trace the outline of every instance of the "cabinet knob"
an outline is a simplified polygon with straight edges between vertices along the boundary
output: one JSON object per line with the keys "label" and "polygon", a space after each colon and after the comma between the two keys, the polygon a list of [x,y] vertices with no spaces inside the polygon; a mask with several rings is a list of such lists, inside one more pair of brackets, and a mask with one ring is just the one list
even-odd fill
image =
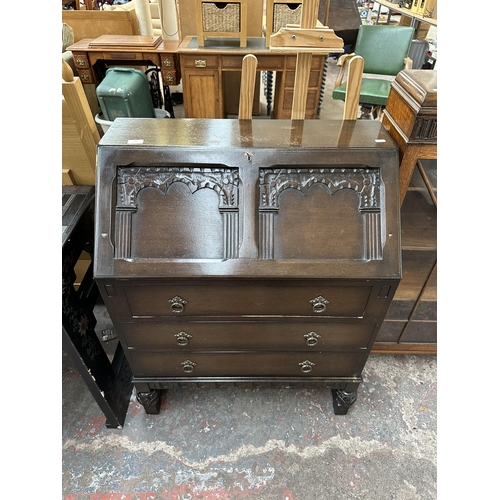
{"label": "cabinet knob", "polygon": [[193,337],[189,334],[183,331],[180,332],[174,335],[175,336],[177,340],[177,344],[180,346],[184,346],[188,345],[190,337],[191,338]]}
{"label": "cabinet knob", "polygon": [[181,363],[181,364],[183,367],[183,371],[186,373],[192,373],[194,370],[194,368],[196,365],[197,364],[189,360],[187,360]]}
{"label": "cabinet knob", "polygon": [[326,309],[326,305],[329,304],[329,301],[323,297],[319,296],[309,301],[312,305],[314,314],[315,313],[323,313]]}
{"label": "cabinet knob", "polygon": [[304,335],[304,336],[306,340],[306,345],[311,347],[317,345],[320,337],[322,337],[320,335],[314,332],[310,332]]}
{"label": "cabinet knob", "polygon": [[298,364],[301,366],[301,371],[304,373],[308,373],[312,371],[312,367],[315,366],[315,363],[308,361],[310,360],[306,360]]}
{"label": "cabinet knob", "polygon": [[169,300],[169,301],[171,305],[171,309],[173,313],[182,313],[184,310],[184,305],[187,304],[187,301],[183,299],[179,296],[176,296],[170,299]]}

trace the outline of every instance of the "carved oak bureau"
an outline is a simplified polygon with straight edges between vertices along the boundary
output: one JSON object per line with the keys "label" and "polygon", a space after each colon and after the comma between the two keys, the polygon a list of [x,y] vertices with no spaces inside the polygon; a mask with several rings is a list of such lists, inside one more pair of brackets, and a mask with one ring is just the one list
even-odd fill
{"label": "carved oak bureau", "polygon": [[118,118],[98,144],[95,277],[131,367],[138,398],[148,414],[159,412],[161,391],[181,386],[245,386],[316,387],[332,389],[334,413],[344,415],[355,400],[365,362],[401,277],[398,150],[379,121],[320,121],[184,119],[169,120]]}

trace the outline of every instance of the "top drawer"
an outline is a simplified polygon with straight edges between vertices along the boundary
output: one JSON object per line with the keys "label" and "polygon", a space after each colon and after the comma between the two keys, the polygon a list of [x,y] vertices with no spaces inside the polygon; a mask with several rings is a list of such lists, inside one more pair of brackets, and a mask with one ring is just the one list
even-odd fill
{"label": "top drawer", "polygon": [[181,66],[188,68],[218,68],[218,56],[208,55],[204,54],[194,56],[188,55],[181,55]]}
{"label": "top drawer", "polygon": [[131,315],[135,317],[154,316],[279,316],[283,315],[290,316],[336,317],[360,318],[364,315],[372,287],[366,284],[359,286],[292,285],[262,284],[226,284],[187,284],[127,285],[123,287]]}

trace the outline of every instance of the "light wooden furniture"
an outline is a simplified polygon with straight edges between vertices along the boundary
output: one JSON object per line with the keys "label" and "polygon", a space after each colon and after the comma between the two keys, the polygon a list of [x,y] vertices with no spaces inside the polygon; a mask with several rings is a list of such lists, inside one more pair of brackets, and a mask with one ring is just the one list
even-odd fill
{"label": "light wooden furniture", "polygon": [[[197,37],[196,16],[192,14],[196,11],[196,0],[176,0],[178,16],[178,31],[179,39],[182,40],[188,36]],[[252,38],[263,36],[263,12],[264,0],[247,0],[247,37]]]}
{"label": "light wooden furniture", "polygon": [[[179,45],[179,41],[162,41],[154,47],[147,46],[143,43],[136,43],[134,41],[145,38],[138,35],[133,35],[125,37],[120,37],[122,41],[120,45],[104,44],[93,44],[94,39],[83,39],[67,48],[72,51],[74,63],[82,83],[98,85],[105,75],[106,69],[111,66],[123,65],[136,66],[147,64],[161,68],[162,79],[165,86],[178,85],[181,77],[178,57],[176,53]],[[130,42],[123,43],[127,38]]]}
{"label": "light wooden furniture", "polygon": [[[179,46],[177,52],[180,58],[183,87],[185,116],[189,118],[222,118],[226,117],[225,102],[225,94],[228,90],[223,87],[223,72],[241,72],[243,57],[249,53],[257,57],[259,71],[276,71],[274,86],[274,99],[271,117],[279,119],[290,119],[292,114],[292,106],[294,91],[297,50],[292,49],[274,52],[265,47],[265,38],[248,38],[247,48],[229,45],[224,40],[218,41],[210,40],[205,47],[199,47],[196,37],[186,37]],[[309,80],[307,86],[307,94],[305,118],[310,119],[317,118],[325,54],[312,56]]]}
{"label": "light wooden furniture", "polygon": [[100,136],[80,79],[74,76],[71,67],[62,59],[62,66],[62,185],[95,185],[96,147],[100,139]]}
{"label": "light wooden furniture", "polygon": [[300,25],[302,9],[302,0],[297,0],[293,2],[286,2],[283,0],[266,0],[266,28],[265,32],[266,38],[266,46],[269,47],[271,35],[277,32],[288,24]]}
{"label": "light wooden furniture", "polygon": [[229,2],[211,2],[204,0],[196,0],[195,5],[196,24],[197,30],[197,38],[199,46],[203,47],[205,44],[205,38],[211,37],[224,38],[238,38],[240,47],[247,47],[247,15],[248,9],[247,0],[232,0]]}
{"label": "light wooden furniture", "polygon": [[252,116],[254,96],[256,73],[258,62],[254,54],[248,54],[243,58],[240,91],[239,108],[238,119],[243,120],[251,120]]}
{"label": "light wooden furniture", "polygon": [[[343,415],[353,403],[373,342],[401,278],[397,148],[378,121],[261,120],[166,120],[118,118],[100,142],[97,189],[95,278],[133,373],[137,396],[147,413],[159,413],[162,390],[180,387],[261,386],[331,388],[334,413]],[[130,144],[130,137],[143,139],[140,145]]]}
{"label": "light wooden furniture", "polygon": [[139,35],[139,28],[135,9],[129,10],[116,10],[110,11],[88,10],[62,11],[62,21],[72,27],[74,34],[74,41],[79,41],[86,38],[93,39],[105,34],[118,35]]}
{"label": "light wooden furniture", "polygon": [[349,60],[347,67],[346,88],[346,94],[343,113],[343,120],[356,120],[358,116],[359,105],[359,101],[364,63],[364,59],[360,56],[355,56]]}

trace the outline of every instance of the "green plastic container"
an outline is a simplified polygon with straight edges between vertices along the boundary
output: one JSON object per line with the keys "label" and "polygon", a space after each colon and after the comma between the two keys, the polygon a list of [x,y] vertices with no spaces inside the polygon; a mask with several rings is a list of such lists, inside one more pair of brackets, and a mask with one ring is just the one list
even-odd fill
{"label": "green plastic container", "polygon": [[105,77],[96,89],[97,98],[105,120],[112,121],[118,117],[126,117],[155,118],[155,112],[146,75],[138,69],[117,67],[108,69]]}

